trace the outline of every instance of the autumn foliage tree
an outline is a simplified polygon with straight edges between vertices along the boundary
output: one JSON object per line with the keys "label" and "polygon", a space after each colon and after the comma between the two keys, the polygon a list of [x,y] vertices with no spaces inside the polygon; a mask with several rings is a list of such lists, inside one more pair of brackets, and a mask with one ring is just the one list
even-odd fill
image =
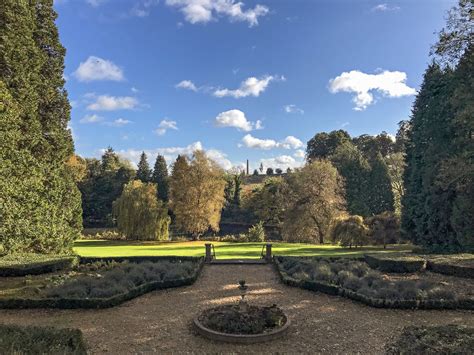
{"label": "autumn foliage tree", "polygon": [[151,183],[144,183],[139,180],[134,180],[125,185],[121,195],[113,204],[113,211],[117,221],[117,228],[128,240],[169,240],[169,230],[170,218],[162,202],[156,198],[156,185]]}
{"label": "autumn foliage tree", "polygon": [[181,231],[192,235],[194,239],[198,239],[204,233],[209,230],[215,231],[219,231],[219,225],[221,217],[221,212],[225,201],[224,194],[224,190],[226,183],[224,177],[224,173],[217,163],[207,157],[203,151],[198,150],[193,153],[192,159],[189,159],[184,156],[179,156],[174,164],[170,182],[170,202],[175,218],[176,227]]}
{"label": "autumn foliage tree", "polygon": [[342,184],[342,180],[337,170],[329,161],[322,160],[312,162],[292,173],[288,179],[288,191],[285,196],[286,204],[284,219],[282,230],[283,237],[285,241],[314,242],[323,243],[326,236],[332,220],[342,213],[345,207],[344,192]]}

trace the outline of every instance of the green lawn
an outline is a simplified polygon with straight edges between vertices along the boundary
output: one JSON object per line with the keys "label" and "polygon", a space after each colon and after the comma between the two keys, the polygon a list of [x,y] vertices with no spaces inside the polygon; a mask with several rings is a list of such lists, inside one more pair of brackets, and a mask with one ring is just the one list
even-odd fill
{"label": "green lawn", "polygon": [[[204,241],[182,242],[143,242],[121,241],[89,240],[81,240],[76,242],[74,248],[75,252],[82,256],[93,257],[129,256],[204,256]],[[327,245],[296,243],[273,243],[273,253],[277,255],[302,256],[359,256],[369,252],[375,252],[386,253],[412,250],[411,246],[403,245],[390,246],[385,249],[378,247],[350,248],[343,248],[336,245]],[[237,243],[211,242],[215,246],[215,250],[217,259],[222,259],[259,258],[264,243]]]}

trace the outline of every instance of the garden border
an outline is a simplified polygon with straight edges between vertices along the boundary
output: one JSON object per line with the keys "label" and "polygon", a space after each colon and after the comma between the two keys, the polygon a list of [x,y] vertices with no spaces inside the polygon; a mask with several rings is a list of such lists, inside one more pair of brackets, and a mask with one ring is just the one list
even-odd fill
{"label": "garden border", "polygon": [[[197,268],[191,276],[186,278],[164,281],[156,281],[143,284],[134,288],[127,292],[115,295],[108,298],[46,298],[42,299],[24,298],[20,298],[0,299],[0,309],[54,308],[63,309],[79,309],[110,308],[121,304],[127,301],[153,291],[189,285],[193,284],[199,276],[202,270],[204,263],[204,257],[188,257],[187,260],[196,260],[197,264]],[[178,258],[180,261],[184,258]]]}
{"label": "garden border", "polygon": [[372,298],[342,287],[328,283],[295,279],[290,276],[284,271],[280,261],[275,256],[274,261],[278,273],[283,283],[290,286],[303,288],[312,291],[318,291],[326,294],[348,298],[352,300],[360,302],[368,306],[376,308],[407,309],[420,309],[431,310],[436,309],[440,310],[445,309],[453,309],[474,310],[474,299],[444,300],[395,300]]}

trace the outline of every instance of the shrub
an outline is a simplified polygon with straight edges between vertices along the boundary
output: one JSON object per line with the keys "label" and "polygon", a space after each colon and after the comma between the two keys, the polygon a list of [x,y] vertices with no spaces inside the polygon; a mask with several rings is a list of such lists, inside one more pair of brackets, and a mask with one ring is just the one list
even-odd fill
{"label": "shrub", "polygon": [[263,221],[261,221],[250,228],[249,227],[248,234],[248,240],[251,242],[263,242],[265,239],[265,230],[263,225]]}
{"label": "shrub", "polygon": [[78,257],[71,255],[55,255],[33,254],[11,254],[0,257],[0,276],[8,277],[15,276],[35,275],[49,273],[72,267],[78,263]]}
{"label": "shrub", "polygon": [[364,223],[363,218],[360,216],[353,215],[346,218],[340,219],[335,222],[333,227],[331,231],[331,236],[333,241],[338,243],[343,246],[349,246],[350,248],[353,246],[362,246],[368,244],[368,230]]}
{"label": "shrub", "polygon": [[369,230],[369,236],[371,240],[374,244],[381,245],[385,248],[387,244],[391,244],[400,242],[401,237],[400,232],[400,219],[395,213],[387,211],[377,215],[367,218],[366,218],[365,222]]}
{"label": "shrub", "polygon": [[421,257],[415,255],[405,254],[393,254],[389,255],[365,255],[365,260],[370,267],[382,271],[386,272],[407,273],[411,273],[423,270],[426,266],[426,261]]}

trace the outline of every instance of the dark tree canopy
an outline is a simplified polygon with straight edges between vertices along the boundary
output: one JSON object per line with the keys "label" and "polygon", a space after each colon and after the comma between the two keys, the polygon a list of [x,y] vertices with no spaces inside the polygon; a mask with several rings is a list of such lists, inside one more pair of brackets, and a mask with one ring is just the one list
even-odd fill
{"label": "dark tree canopy", "polygon": [[351,137],[346,131],[342,130],[337,130],[329,133],[323,132],[317,133],[313,138],[309,140],[307,144],[306,155],[308,161],[313,161],[319,159],[323,159],[327,158],[334,153],[337,148],[341,145],[347,142],[351,142]]}

